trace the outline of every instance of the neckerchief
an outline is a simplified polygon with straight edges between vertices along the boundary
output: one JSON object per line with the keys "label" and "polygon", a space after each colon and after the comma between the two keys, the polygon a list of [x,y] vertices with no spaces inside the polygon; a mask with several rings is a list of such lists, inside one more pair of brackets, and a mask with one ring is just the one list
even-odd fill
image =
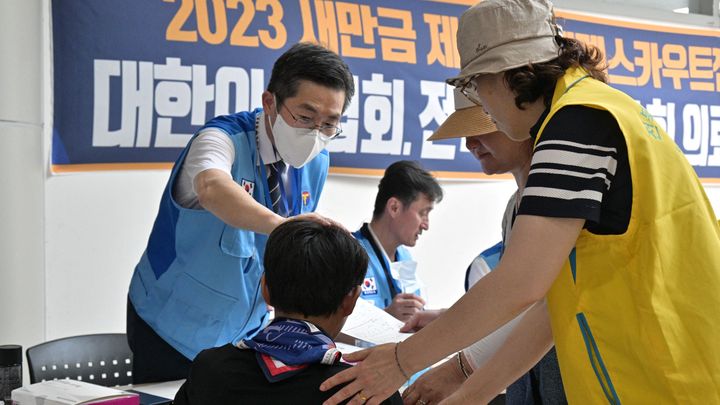
{"label": "neckerchief", "polygon": [[335,364],[339,361],[341,354],[332,339],[321,330],[310,322],[285,318],[277,318],[253,338],[240,341],[237,345],[240,349],[254,349],[260,367],[269,382],[281,381],[298,373],[312,364],[319,363],[329,365]]}

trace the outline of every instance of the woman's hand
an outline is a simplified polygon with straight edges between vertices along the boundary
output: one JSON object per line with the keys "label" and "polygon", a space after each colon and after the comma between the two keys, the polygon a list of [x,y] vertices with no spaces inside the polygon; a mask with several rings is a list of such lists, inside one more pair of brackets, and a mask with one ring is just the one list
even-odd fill
{"label": "woman's hand", "polygon": [[454,393],[465,381],[465,377],[459,368],[456,355],[440,365],[429,370],[422,375],[409,387],[402,394],[404,404],[408,405],[419,404],[436,404]]}
{"label": "woman's hand", "polygon": [[396,392],[399,387],[405,382],[406,378],[396,362],[396,344],[385,344],[368,349],[344,355],[344,359],[349,362],[361,362],[355,366],[339,373],[323,382],[320,387],[320,391],[326,391],[336,386],[345,383],[349,383],[326,401],[322,405],[335,405],[351,397],[348,405],[358,405],[362,404],[377,405]]}

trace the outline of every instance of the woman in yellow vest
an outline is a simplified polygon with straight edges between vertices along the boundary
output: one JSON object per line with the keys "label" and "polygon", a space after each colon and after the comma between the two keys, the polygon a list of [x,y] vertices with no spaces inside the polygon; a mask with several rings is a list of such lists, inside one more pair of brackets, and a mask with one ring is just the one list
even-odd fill
{"label": "woman in yellow vest", "polygon": [[675,144],[644,108],[625,94],[606,85],[599,50],[560,35],[548,0],[484,0],[463,13],[457,32],[462,72],[448,81],[486,109],[501,130],[516,140],[534,137],[535,145],[528,180],[506,250],[497,269],[481,280],[446,313],[401,344],[384,345],[345,357],[363,363],[324,382],[321,389],[350,381],[326,405],[352,397],[350,404],[376,404],[394,392],[411,374],[487,335],[536,302],[547,302],[533,307],[496,355],[472,375],[444,404],[483,403],[528,369],[555,342],[566,395],[571,404],[720,404],[720,226],[695,172]]}

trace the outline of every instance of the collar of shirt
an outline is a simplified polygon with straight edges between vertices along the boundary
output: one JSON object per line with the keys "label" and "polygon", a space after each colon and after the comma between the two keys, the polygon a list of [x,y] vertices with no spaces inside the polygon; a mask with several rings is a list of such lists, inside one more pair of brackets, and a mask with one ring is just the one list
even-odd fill
{"label": "collar of shirt", "polygon": [[380,242],[377,236],[373,230],[371,225],[372,224],[368,223],[368,228],[369,232],[375,243],[379,248],[383,255],[385,259],[387,259],[388,263],[392,263],[394,261],[389,259],[389,256]]}
{"label": "collar of shirt", "polygon": [[544,122],[550,111],[550,107],[547,107],[541,115],[535,124],[531,127],[530,132],[530,134],[533,140],[535,140],[541,127],[543,122]]}
{"label": "collar of shirt", "polygon": [[281,160],[278,154],[276,153],[270,140],[266,125],[265,112],[260,112],[257,116],[256,126],[257,136],[258,150],[263,163],[266,164],[274,163]]}

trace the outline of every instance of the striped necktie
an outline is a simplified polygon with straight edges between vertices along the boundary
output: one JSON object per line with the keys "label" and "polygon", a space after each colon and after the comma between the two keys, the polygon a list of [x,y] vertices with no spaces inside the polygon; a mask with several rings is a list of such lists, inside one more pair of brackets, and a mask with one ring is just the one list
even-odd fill
{"label": "striped necktie", "polygon": [[282,173],[285,169],[285,165],[283,161],[279,161],[267,165],[268,173],[268,187],[270,196],[272,203],[272,208],[274,212],[280,215],[285,216],[284,210],[281,203],[282,194],[280,188],[280,181],[282,181]]}

